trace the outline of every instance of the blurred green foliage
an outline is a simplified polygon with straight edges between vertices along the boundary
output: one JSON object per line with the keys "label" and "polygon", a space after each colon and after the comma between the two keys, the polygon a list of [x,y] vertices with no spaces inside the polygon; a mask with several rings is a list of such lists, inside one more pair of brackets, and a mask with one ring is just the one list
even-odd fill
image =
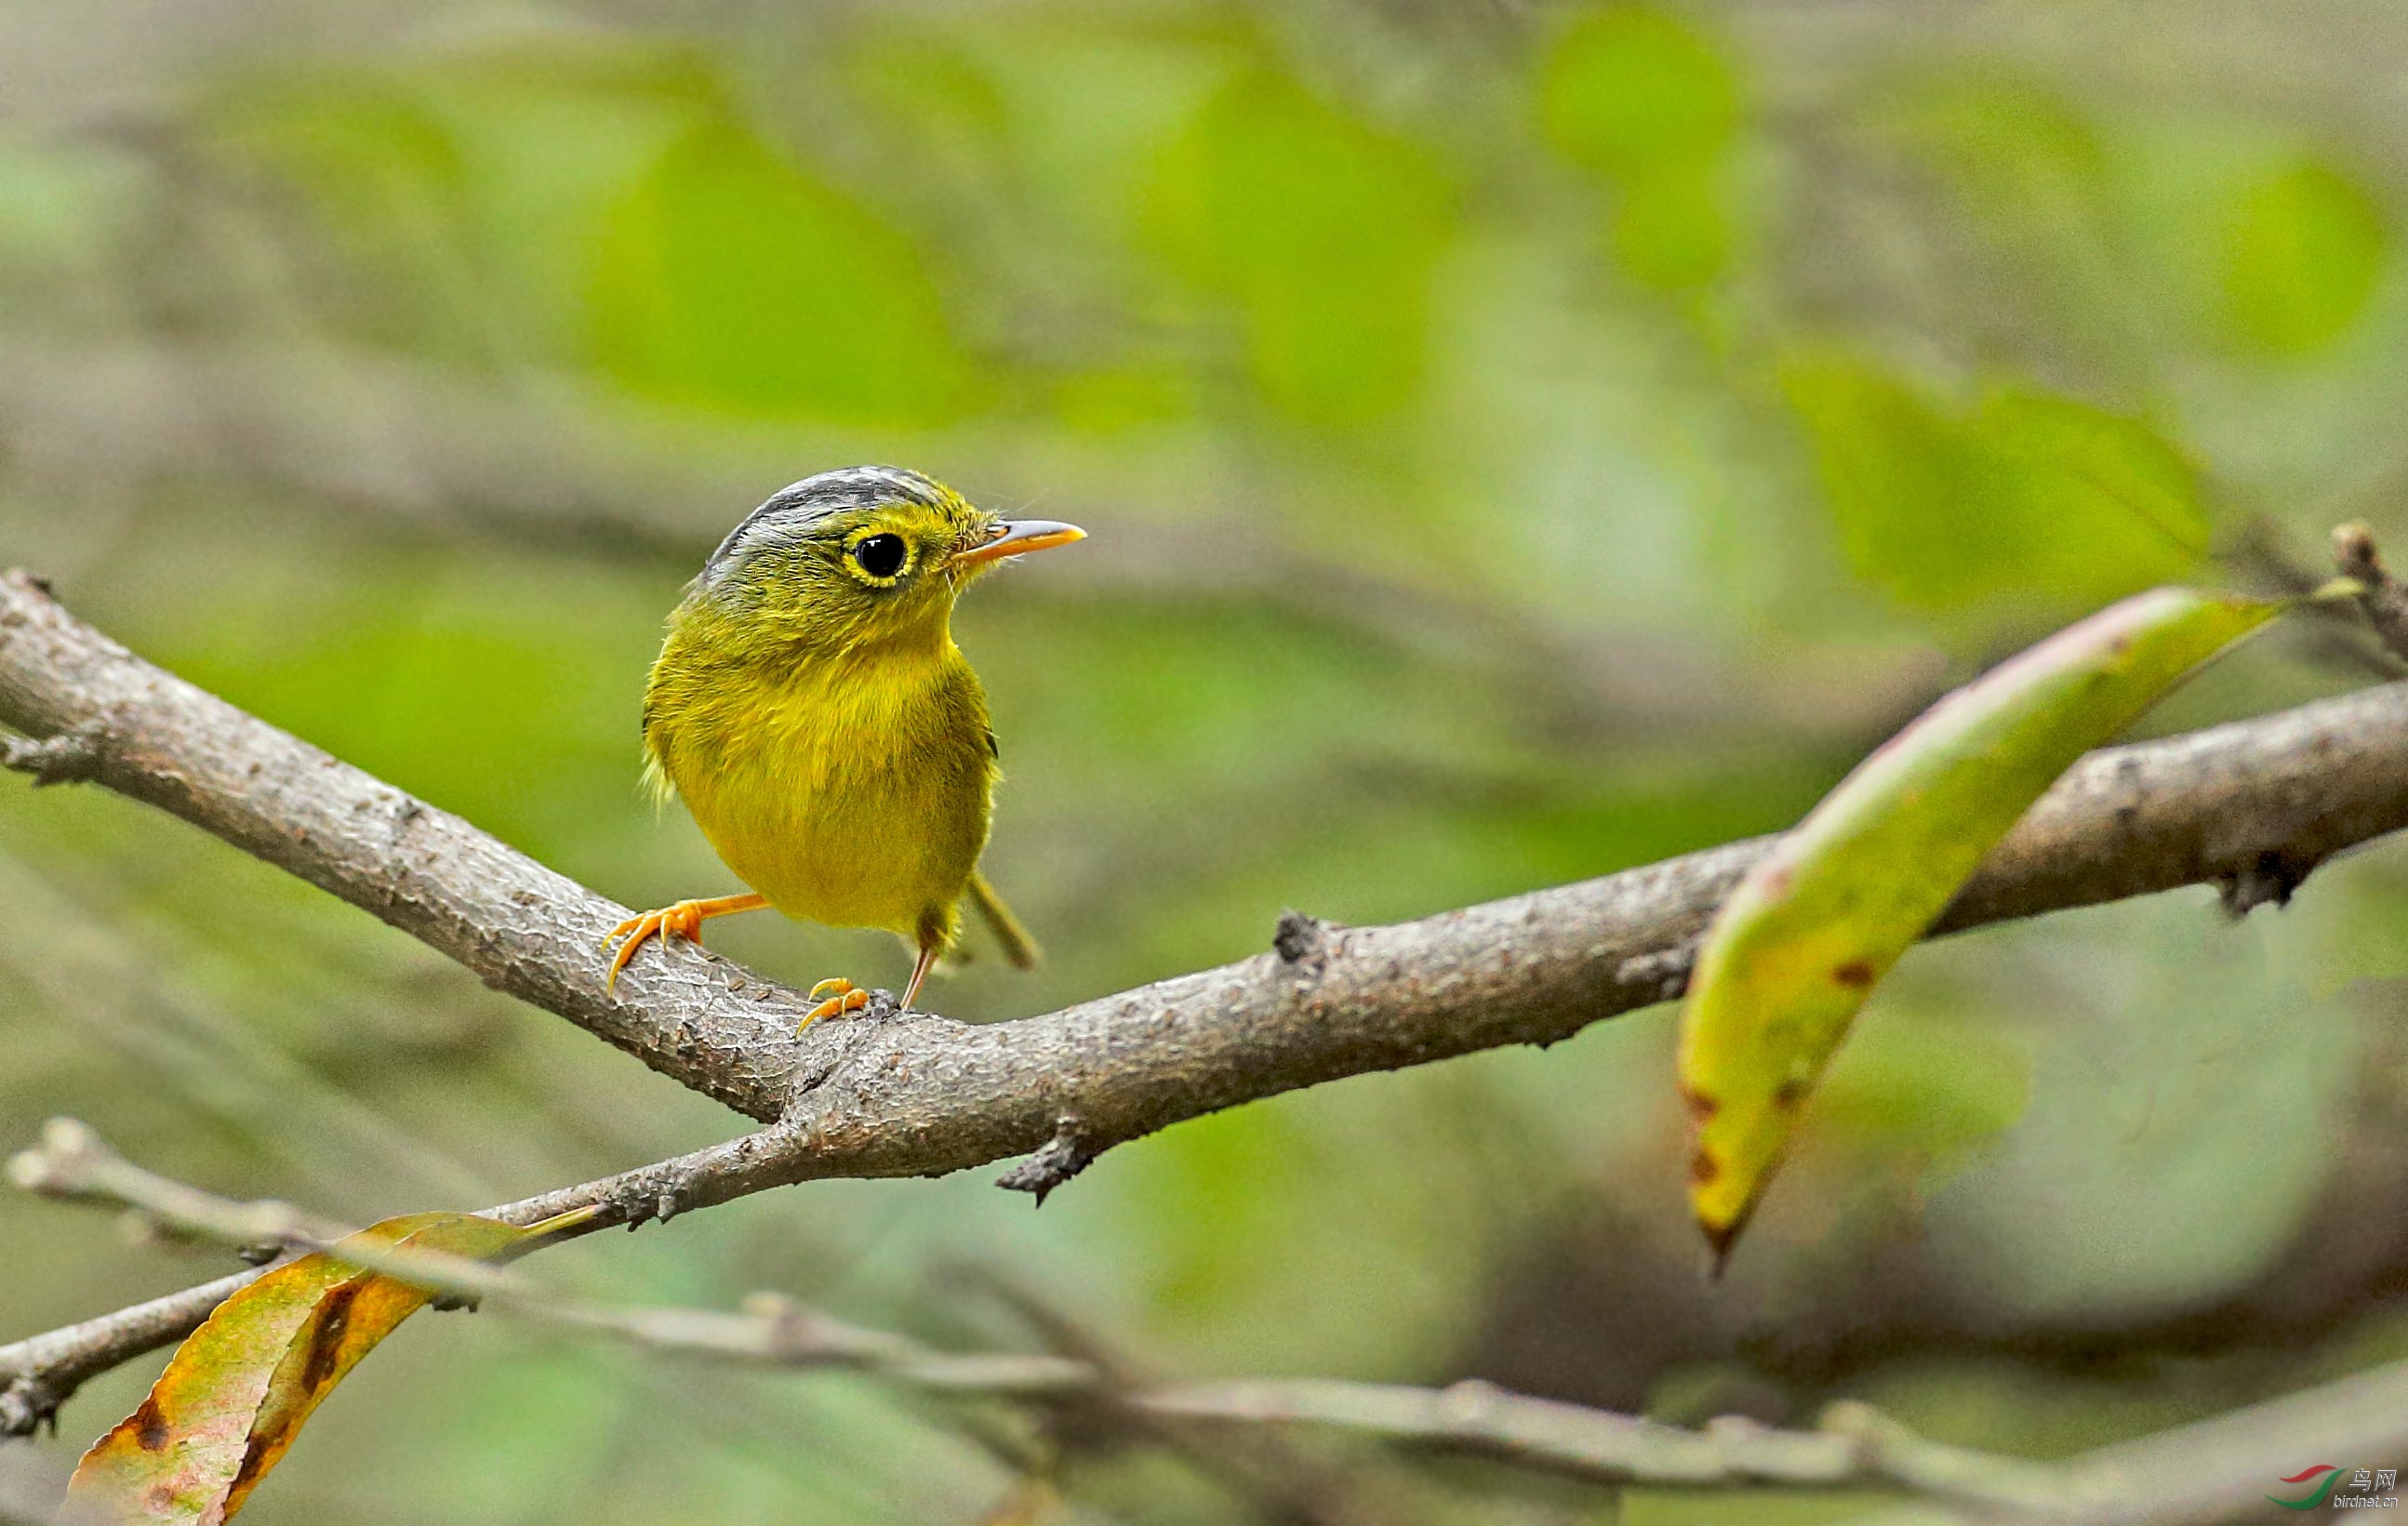
{"label": "blurred green foliage", "polygon": [[1414,147],[1376,132],[1279,75],[1242,74],[1214,93],[1164,153],[1147,206],[1160,247],[1190,279],[1232,305],[1244,327],[1247,371],[1269,403],[1308,421],[1340,421],[1389,410],[1415,394],[1421,377],[1429,270],[1442,231],[1443,187]]}
{"label": "blurred green foliage", "polygon": [[2209,526],[2191,466],[2144,425],[2065,398],[2010,386],[1992,386],[1962,412],[1924,395],[1912,384],[1848,357],[1808,355],[1785,366],[1786,389],[1813,439],[1820,478],[1853,567],[1906,603],[1940,611],[1978,609],[2000,599],[2105,601],[2189,571],[2209,550]]}
{"label": "blurred green foliage", "polygon": [[[1008,777],[990,863],[1053,955],[1031,979],[979,961],[932,992],[967,1020],[1017,1015],[1259,950],[1283,906],[1353,921],[1422,914],[1780,828],[1946,684],[2114,596],[2164,578],[2263,578],[2351,516],[2399,540],[2401,150],[2367,104],[2408,23],[2171,7],[1800,7],[1052,5],[533,9],[466,2],[440,12],[11,7],[11,111],[0,129],[0,549],[137,649],[630,903],[730,888],[691,825],[636,794],[636,705],[660,619],[724,530],[775,486],[827,465],[900,460],[990,502],[1083,522],[1091,542],[979,589],[958,628],[993,693]],[[1036,1340],[984,1278],[1034,1288],[1161,1371],[1494,1379],[1693,1419],[1720,1406],[1799,1419],[1844,1391],[1957,1441],[2063,1451],[2254,1398],[2408,1344],[2373,1293],[2291,1268],[2385,1265],[2401,1116],[2397,1010],[2408,897],[2394,849],[2319,871],[2291,912],[2224,928],[2195,892],[1919,949],[1865,1015],[1729,1282],[1707,1289],[1680,1207],[1682,1134],[1661,1013],[1605,1025],[1565,1046],[1358,1080],[1244,1108],[1115,1150],[1036,1216],[984,1178],[801,1188],[560,1256],[547,1270],[593,1291],[722,1305],[766,1286],[964,1346]],[[0,1120],[76,1112],[150,1164],[353,1217],[495,1201],[703,1144],[735,1121],[308,889],[112,797],[17,791],[0,814]],[[251,1519],[973,1520],[1007,1475],[940,1419],[864,1383],[666,1369],[483,1318],[417,1320],[360,1371],[251,1509]],[[125,1245],[90,1214],[7,1198],[5,1338],[186,1281],[219,1262]],[[2364,681],[2322,632],[2265,641],[2184,692],[2154,725],[2194,726]],[[1594,1497],[1340,1454],[1432,1520],[1599,1519]],[[1073,1494],[1113,1519],[1247,1519],[1245,1502],[1159,1457],[1081,1463]],[[738,918],[713,945],[783,979],[899,977],[889,940]],[[1864,1501],[1633,1499],[1623,1519],[1837,1519]],[[61,1449],[129,1407],[148,1373],[122,1372],[69,1407]],[[2222,1346],[2160,1360],[2181,1318],[2232,1307]]]}
{"label": "blurred green foliage", "polygon": [[2301,163],[2270,172],[2245,187],[2235,198],[2219,275],[2232,326],[2242,339],[2276,354],[2308,353],[2338,338],[2363,311],[2381,275],[2386,253],[2386,233],[2381,212],[2365,190],[2337,171],[2318,164]]}
{"label": "blurred green foliage", "polygon": [[615,209],[597,250],[591,304],[595,355],[603,372],[638,392],[677,403],[772,413],[803,412],[851,422],[939,423],[953,411],[965,383],[964,364],[945,327],[937,293],[911,243],[856,201],[800,173],[757,137],[731,125],[700,126],[660,154]]}
{"label": "blurred green foliage", "polygon": [[1548,135],[1564,154],[1599,172],[1621,190],[1614,245],[1632,276],[1645,283],[1675,290],[1698,285],[1719,274],[1730,253],[1727,165],[1740,127],[1739,94],[1730,62],[1710,38],[1667,12],[1618,5],[1584,16],[1568,26],[1543,67],[1539,92]]}

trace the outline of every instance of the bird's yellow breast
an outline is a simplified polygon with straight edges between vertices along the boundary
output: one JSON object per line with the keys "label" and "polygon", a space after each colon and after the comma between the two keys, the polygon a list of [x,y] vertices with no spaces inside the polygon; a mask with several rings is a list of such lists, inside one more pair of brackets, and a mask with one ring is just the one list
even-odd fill
{"label": "bird's yellow breast", "polygon": [[931,932],[949,940],[955,912],[986,837],[996,773],[982,691],[958,648],[939,630],[936,640],[898,642],[827,655],[739,660],[672,635],[655,667],[645,707],[647,749],[723,859],[739,877],[784,913],[833,925],[880,927],[914,938]]}

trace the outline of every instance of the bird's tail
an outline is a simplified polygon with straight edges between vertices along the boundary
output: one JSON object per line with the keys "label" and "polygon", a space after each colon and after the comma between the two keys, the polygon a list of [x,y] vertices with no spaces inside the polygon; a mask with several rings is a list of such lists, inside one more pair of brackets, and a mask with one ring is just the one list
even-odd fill
{"label": "bird's tail", "polygon": [[1009,962],[1016,968],[1026,970],[1035,967],[1042,955],[1039,946],[982,874],[974,871],[968,882],[968,896],[995,935]]}

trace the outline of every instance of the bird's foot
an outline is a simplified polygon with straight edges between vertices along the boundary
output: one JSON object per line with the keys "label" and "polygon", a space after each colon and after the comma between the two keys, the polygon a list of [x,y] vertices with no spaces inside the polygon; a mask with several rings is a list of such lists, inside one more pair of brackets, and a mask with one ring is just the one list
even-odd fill
{"label": "bird's foot", "polygon": [[815,984],[807,994],[818,1003],[803,1018],[797,1028],[797,1034],[822,1020],[861,1010],[869,1005],[872,993],[841,977],[829,977]]}
{"label": "bird's foot", "polygon": [[690,899],[658,910],[648,911],[617,925],[604,941],[605,947],[618,943],[606,981],[606,989],[614,988],[617,977],[646,941],[657,935],[666,954],[673,935],[699,945],[704,914],[702,902]]}

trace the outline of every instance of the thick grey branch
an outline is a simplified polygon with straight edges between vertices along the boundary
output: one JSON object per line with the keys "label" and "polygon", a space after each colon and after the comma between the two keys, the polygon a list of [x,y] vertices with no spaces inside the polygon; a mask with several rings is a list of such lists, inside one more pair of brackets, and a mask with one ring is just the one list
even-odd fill
{"label": "thick grey branch", "polygon": [[[681,1082],[777,1126],[672,1161],[509,1207],[517,1223],[599,1201],[603,1222],[631,1221],[810,1177],[933,1175],[1044,1149],[1051,1164],[1027,1184],[1046,1187],[1103,1148],[1204,1113],[1326,1080],[1518,1043],[1554,1043],[1599,1020],[1679,994],[1688,950],[1728,890],[1771,842],[1759,839],[1394,926],[1346,928],[1289,918],[1276,951],[1027,1019],[977,1028],[889,1008],[791,1036],[804,998],[710,955],[642,959],[608,992],[599,939],[625,909],[141,660],[64,612],[35,578],[0,577],[0,720],[39,739],[72,734],[75,771],[188,820],[419,936],[498,987],[573,1020]],[[1942,932],[2198,883],[2233,886],[2235,905],[2297,881],[2332,852],[2408,825],[2408,685],[2392,685],[2162,741],[2103,750],[2083,760],[2018,823],[1940,922]],[[235,1283],[224,1281],[0,1349],[0,1371],[79,1377],[184,1333]]]}
{"label": "thick grey branch", "polygon": [[[1518,1043],[1552,1043],[1597,1020],[1677,994],[1678,957],[1770,838],[1742,842],[1587,881],[1384,927],[1318,927],[1305,959],[1271,952],[1028,1019],[975,1028],[918,1013],[792,1031],[803,998],[713,956],[639,959],[609,993],[599,940],[625,911],[479,832],[143,662],[68,614],[28,575],[0,578],[0,720],[37,738],[79,733],[99,782],[170,811],[374,913],[464,963],[492,985],[574,1020],[682,1082],[764,1120],[787,1114],[809,1151],[778,1168],[800,1177],[932,1175],[1033,1151],[1056,1141],[1068,1119],[1087,1153],[1203,1113],[1324,1080]],[[2057,783],[1991,857],[1940,924],[1948,930],[2285,867],[2291,879],[2338,849],[2408,825],[2408,686],[2388,686],[2181,737],[2091,754]]]}
{"label": "thick grey branch", "polygon": [[0,720],[41,741],[12,748],[2,762],[46,778],[89,778],[166,810],[366,910],[465,964],[491,985],[567,1018],[677,1079],[764,1119],[777,1116],[793,1057],[799,995],[704,960],[644,960],[611,995],[603,989],[600,941],[624,910],[526,858],[455,817],[433,808],[150,664],[64,612],[35,578],[14,572],[0,579]]}

